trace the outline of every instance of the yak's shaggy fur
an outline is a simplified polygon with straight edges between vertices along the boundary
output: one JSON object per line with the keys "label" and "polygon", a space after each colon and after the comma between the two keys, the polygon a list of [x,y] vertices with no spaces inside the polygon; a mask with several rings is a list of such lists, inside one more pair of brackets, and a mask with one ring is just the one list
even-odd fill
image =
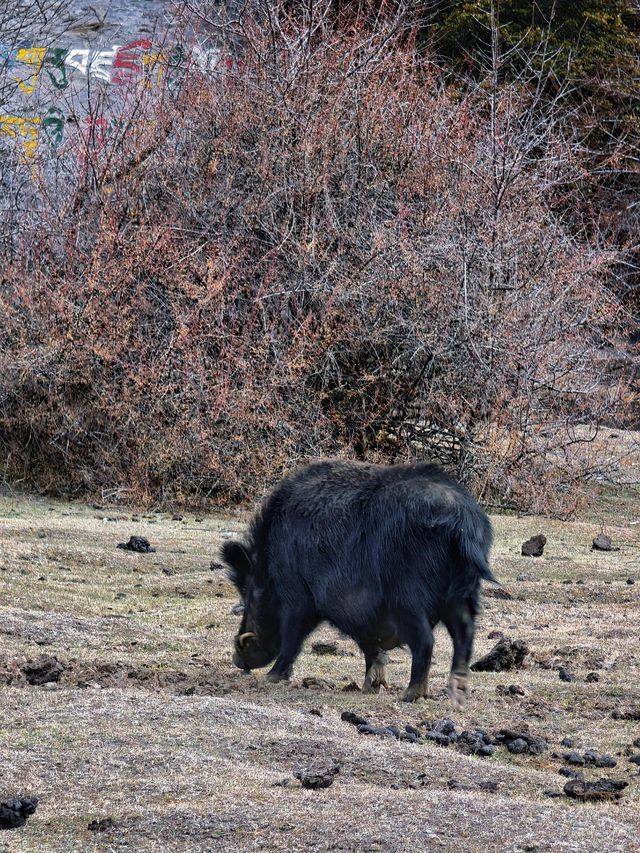
{"label": "yak's shaggy fur", "polygon": [[288,678],[305,637],[325,619],[358,642],[366,658],[365,690],[378,690],[385,682],[386,650],[405,643],[412,651],[411,679],[403,698],[410,701],[425,695],[433,644],[433,627],[442,620],[455,643],[449,690],[456,705],[464,701],[481,580],[495,581],[487,562],[492,536],[490,521],[470,493],[436,466],[427,464],[385,466],[328,460],[299,470],[275,487],[252,522],[246,544],[234,541],[225,543],[222,556],[231,569],[230,576],[244,598],[245,612],[235,643],[235,664],[252,670],[276,660],[267,678],[273,682]]}

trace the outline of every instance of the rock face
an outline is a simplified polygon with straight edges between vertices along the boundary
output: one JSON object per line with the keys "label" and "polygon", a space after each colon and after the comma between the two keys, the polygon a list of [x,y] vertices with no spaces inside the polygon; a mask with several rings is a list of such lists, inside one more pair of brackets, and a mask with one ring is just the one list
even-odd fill
{"label": "rock face", "polygon": [[295,771],[293,775],[299,780],[304,788],[311,789],[317,789],[328,788],[333,784],[334,778],[339,772],[340,766],[336,760],[332,759],[322,759],[313,762],[303,769]]}
{"label": "rock face", "polygon": [[152,553],[156,551],[156,549],[150,545],[149,541],[146,538],[137,536],[131,536],[127,543],[119,543],[116,548],[139,553]]}
{"label": "rock face", "polygon": [[522,556],[541,557],[543,554],[544,547],[547,542],[546,536],[539,534],[532,537],[522,544],[521,550]]}
{"label": "rock face", "polygon": [[20,827],[24,825],[28,817],[35,813],[38,802],[38,798],[16,798],[14,799],[7,799],[0,801],[0,829],[12,829]]}
{"label": "rock face", "polygon": [[619,800],[623,795],[623,790],[628,786],[628,782],[606,779],[601,779],[594,782],[590,782],[579,778],[568,780],[564,787],[564,792],[568,797],[587,802],[614,802]]}
{"label": "rock face", "polygon": [[506,637],[497,643],[489,653],[474,663],[470,668],[474,671],[483,671],[500,672],[520,668],[529,650],[525,642],[521,640],[512,641]]}

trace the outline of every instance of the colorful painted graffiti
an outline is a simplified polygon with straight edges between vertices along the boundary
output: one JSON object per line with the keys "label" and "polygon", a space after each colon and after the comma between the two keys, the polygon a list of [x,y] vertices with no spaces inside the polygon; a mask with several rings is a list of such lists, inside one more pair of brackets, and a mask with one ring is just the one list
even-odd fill
{"label": "colorful painted graffiti", "polygon": [[41,143],[60,149],[71,129],[74,139],[99,147],[109,133],[118,127],[119,121],[111,117],[97,117],[88,109],[84,118],[79,118],[66,96],[74,92],[81,94],[90,82],[118,87],[121,98],[141,88],[178,83],[191,72],[209,75],[229,68],[234,63],[218,49],[176,44],[170,48],[154,45],[148,38],[138,37],[123,45],[113,45],[105,49],[82,47],[49,47],[21,44],[11,46],[0,44],[0,75],[4,91],[13,88],[16,95],[4,104],[5,115],[0,114],[0,138],[17,147],[20,164],[32,164]]}

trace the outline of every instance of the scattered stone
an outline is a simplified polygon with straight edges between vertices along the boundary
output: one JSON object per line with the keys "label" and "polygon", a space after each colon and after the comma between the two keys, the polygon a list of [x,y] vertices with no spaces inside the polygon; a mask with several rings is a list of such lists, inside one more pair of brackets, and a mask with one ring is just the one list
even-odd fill
{"label": "scattered stone", "polygon": [[117,825],[113,818],[107,816],[106,818],[96,819],[90,822],[87,827],[89,831],[96,832],[105,832],[114,829]]}
{"label": "scattered stone", "polygon": [[449,736],[456,733],[456,727],[454,721],[448,719],[444,719],[436,722],[432,727],[433,731]]}
{"label": "scattered stone", "polygon": [[509,743],[518,740],[524,740],[527,745],[527,753],[534,755],[539,755],[548,749],[548,745],[547,741],[537,735],[533,735],[525,731],[516,731],[509,729],[500,729],[495,738],[495,742],[506,744],[509,748]]}
{"label": "scattered stone", "polygon": [[635,584],[635,580],[632,578],[628,578],[626,582],[628,585],[632,585]]}
{"label": "scattered stone", "polygon": [[498,630],[492,630],[487,636],[488,639],[494,639],[503,640],[505,637],[504,633]]}
{"label": "scattered stone", "polygon": [[305,677],[302,681],[302,687],[306,689],[312,689],[335,690],[335,683],[328,679],[312,677]]}
{"label": "scattered stone", "polygon": [[290,782],[289,778],[285,778],[280,780],[272,783],[272,787],[282,787],[284,788],[289,786]]}
{"label": "scattered stone", "polygon": [[487,733],[482,730],[469,731],[465,730],[460,735],[457,742],[458,749],[465,754],[470,755],[479,755],[483,757],[489,757],[495,753],[496,747],[491,743],[491,739]]}
{"label": "scattered stone", "polygon": [[612,718],[619,720],[625,720],[640,721],[640,705],[624,709],[617,709],[612,712]]}
{"label": "scattered stone", "polygon": [[341,715],[341,720],[357,726],[362,725],[369,725],[369,721],[365,718],[352,711],[343,711]]}
{"label": "scattered stone", "polygon": [[532,537],[522,544],[521,552],[523,556],[539,557],[543,555],[543,551],[547,541],[546,536],[539,534]]}
{"label": "scattered stone", "polygon": [[321,710],[317,708],[311,708],[309,711],[310,714],[314,716],[321,717],[323,716]]}
{"label": "scattered stone", "polygon": [[521,686],[514,684],[510,685],[496,685],[496,692],[498,695],[511,696],[524,696],[526,695],[524,690]]}
{"label": "scattered stone", "polygon": [[567,748],[570,748],[574,746],[574,739],[570,737],[565,737],[561,742],[561,746],[563,746]]}
{"label": "scattered stone", "polygon": [[38,803],[38,798],[33,797],[31,798],[10,798],[0,801],[0,828],[5,830],[17,828],[23,826],[28,818],[35,813]]}
{"label": "scattered stone", "polygon": [[548,789],[544,791],[544,796],[550,798],[559,798],[561,797],[561,793],[553,790]]}
{"label": "scattered stone", "polygon": [[29,661],[21,668],[24,674],[28,683],[33,686],[40,686],[50,682],[57,682],[61,677],[65,670],[65,666],[55,657],[43,655],[33,661]]}
{"label": "scattered stone", "polygon": [[215,561],[211,561],[209,568],[210,571],[225,571],[226,569],[225,564],[224,566],[221,562]]}
{"label": "scattered stone", "polygon": [[628,786],[629,782],[607,779],[603,778],[592,782],[581,779],[573,779],[567,782],[564,787],[564,792],[567,796],[581,801],[602,802],[615,802],[621,799],[623,790]]}
{"label": "scattered stone", "polygon": [[563,757],[568,763],[577,766],[585,766],[585,759],[581,756],[575,751],[570,751],[572,752],[565,753]]}
{"label": "scattered stone", "polygon": [[145,537],[131,536],[127,543],[119,543],[116,548],[138,553],[152,553],[156,551],[156,549],[150,545],[149,541]]}
{"label": "scattered stone", "polygon": [[558,771],[560,775],[570,778],[584,778],[582,772],[574,769],[570,767],[563,766]]}
{"label": "scattered stone", "polygon": [[494,647],[489,653],[474,663],[470,668],[474,671],[489,671],[496,672],[507,671],[516,668],[520,668],[529,650],[525,642],[521,640],[512,641],[507,637],[503,637]]}
{"label": "scattered stone", "polygon": [[640,737],[637,737],[632,743],[633,746],[640,748]]}
{"label": "scattered stone", "polygon": [[592,550],[604,551],[607,552],[620,550],[620,548],[612,546],[612,541],[610,537],[602,532],[593,539],[592,546]]}
{"label": "scattered stone", "polygon": [[517,738],[507,743],[507,747],[508,751],[514,754],[521,754],[528,751],[528,746],[527,741],[521,738]]}
{"label": "scattered stone", "polygon": [[592,683],[597,682],[600,680],[600,675],[596,672],[595,671],[588,673],[584,680],[588,683]]}
{"label": "scattered stone", "polygon": [[355,681],[351,681],[344,685],[341,689],[342,692],[360,692],[361,688]]}
{"label": "scattered stone", "polygon": [[559,666],[558,671],[559,677],[561,681],[570,682],[577,681],[576,677],[568,667],[564,666]]}
{"label": "scattered stone", "polygon": [[431,740],[439,745],[444,747],[448,747],[452,742],[448,736],[438,732],[433,731],[429,731],[425,733],[425,739]]}
{"label": "scattered stone", "polygon": [[375,735],[381,737],[390,737],[397,738],[395,731],[390,727],[379,727],[366,723],[368,724],[363,724],[357,725],[357,728],[360,733],[366,735]]}
{"label": "scattered stone", "polygon": [[640,754],[634,754],[628,758],[629,762],[634,763],[632,764],[640,765]]}
{"label": "scattered stone", "polygon": [[340,765],[334,758],[330,760],[318,760],[313,762],[303,769],[294,771],[293,776],[299,780],[304,788],[316,790],[330,787],[333,783],[335,776],[339,773]]}
{"label": "scattered stone", "polygon": [[328,642],[317,641],[312,644],[312,650],[315,654],[320,656],[325,655],[337,655],[337,643],[332,641]]}

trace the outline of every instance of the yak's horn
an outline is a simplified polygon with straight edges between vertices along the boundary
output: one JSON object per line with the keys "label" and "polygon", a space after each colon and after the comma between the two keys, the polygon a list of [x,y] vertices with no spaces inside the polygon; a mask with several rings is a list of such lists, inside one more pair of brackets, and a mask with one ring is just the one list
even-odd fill
{"label": "yak's horn", "polygon": [[246,632],[238,636],[238,644],[241,649],[248,640],[257,636],[254,632]]}

